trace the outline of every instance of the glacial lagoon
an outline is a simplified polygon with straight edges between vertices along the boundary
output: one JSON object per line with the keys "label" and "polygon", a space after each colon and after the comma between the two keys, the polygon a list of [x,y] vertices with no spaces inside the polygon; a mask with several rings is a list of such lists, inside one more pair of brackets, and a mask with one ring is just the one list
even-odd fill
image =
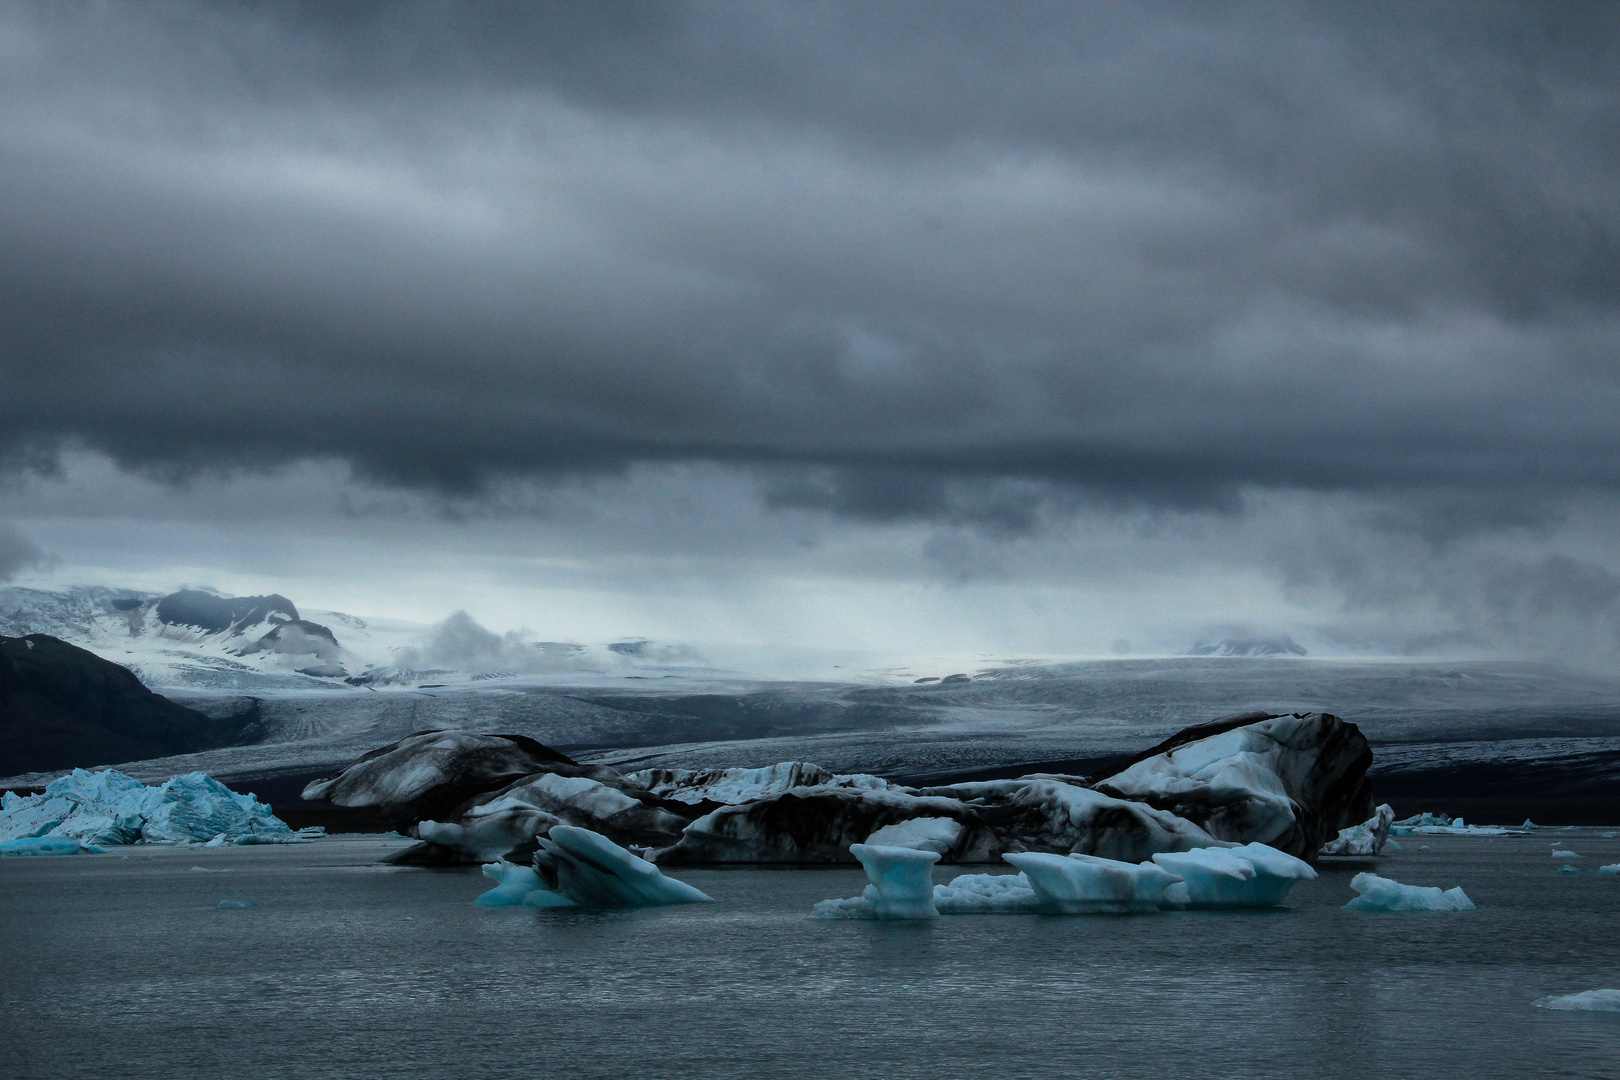
{"label": "glacial lagoon", "polygon": [[[1620,877],[1592,872],[1620,860],[1620,838],[1597,829],[1498,837],[1399,837],[1403,850],[1374,859],[1323,859],[1320,879],[1298,883],[1280,910],[1076,916],[960,916],[922,924],[808,918],[816,901],[859,894],[867,879],[859,868],[682,868],[678,875],[718,903],[622,910],[481,908],[471,903],[490,883],[474,868],[429,870],[376,865],[404,841],[346,836],[282,847],[136,846],[93,856],[0,859],[0,1075],[8,1077],[235,1078],[647,1078],[1015,1077],[1605,1077],[1620,1072],[1620,1015],[1535,1008],[1536,999],[1620,985]],[[1464,886],[1479,908],[1468,913],[1347,913],[1351,876],[1366,869],[1415,885]],[[1582,853],[1578,861],[1551,858],[1554,841]],[[938,867],[939,882],[985,867]]]}

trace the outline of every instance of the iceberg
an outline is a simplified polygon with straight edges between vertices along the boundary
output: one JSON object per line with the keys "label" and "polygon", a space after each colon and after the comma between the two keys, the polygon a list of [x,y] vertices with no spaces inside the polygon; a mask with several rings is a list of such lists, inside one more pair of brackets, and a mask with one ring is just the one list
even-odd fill
{"label": "iceberg", "polygon": [[460,822],[473,827],[480,819],[494,815],[521,816],[525,813],[539,815],[546,824],[528,830],[523,839],[531,838],[556,821],[611,837],[617,842],[644,845],[666,845],[676,843],[688,821],[660,806],[657,798],[614,777],[569,776],[555,771],[524,778],[488,796],[475,797],[459,814]]}
{"label": "iceberg", "polygon": [[1026,874],[962,874],[948,884],[934,886],[934,905],[942,915],[988,914],[1033,914],[1040,910],[1036,895]]}
{"label": "iceberg", "polygon": [[712,902],[712,898],[689,885],[664,876],[655,865],[642,860],[596,832],[572,826],[553,825],[549,837],[540,837],[534,869],[501,860],[482,866],[483,875],[498,883],[473,901],[479,906],[498,907],[616,907]]}
{"label": "iceberg", "polygon": [[1500,826],[1486,826],[1468,825],[1462,817],[1453,818],[1447,815],[1424,812],[1393,822],[1390,828],[1391,835],[1452,835],[1495,836],[1522,835],[1525,831],[1541,828],[1528,821],[1516,830]]}
{"label": "iceberg", "polygon": [[903,919],[910,920],[939,918],[940,913],[934,903],[932,869],[942,856],[937,852],[905,847],[853,844],[849,850],[861,863],[870,883],[860,897],[819,902],[812,910],[812,916],[822,918],[871,918],[889,920]]}
{"label": "iceberg", "polygon": [[922,817],[882,827],[868,836],[864,844],[875,846],[902,847],[923,851],[932,851],[942,856],[950,852],[960,840],[964,827],[960,822],[948,818]]}
{"label": "iceberg", "polygon": [[80,841],[63,837],[29,837],[0,841],[0,856],[61,856],[77,854],[82,851],[100,853],[103,849],[90,845],[83,845]]}
{"label": "iceberg", "polygon": [[1183,730],[1115,772],[1093,778],[1095,790],[1121,798],[1140,801],[1193,822],[1218,840],[1241,843],[1261,842],[1301,857],[1311,857],[1343,828],[1368,818],[1374,810],[1367,772],[1373,753],[1357,726],[1327,713],[1282,715],[1250,714]]}
{"label": "iceberg", "polygon": [[960,800],[965,810],[992,822],[1003,849],[1031,848],[1062,854],[1074,852],[1129,862],[1141,861],[1160,851],[1182,851],[1221,843],[1197,825],[1166,811],[1059,780],[1029,778],[963,783],[919,790],[922,796]]}
{"label": "iceberg", "polygon": [[481,862],[506,855],[532,841],[535,836],[561,822],[559,818],[517,798],[502,798],[467,811],[461,822],[420,821],[415,828],[416,835],[425,842],[454,850]]}
{"label": "iceberg", "polygon": [[[719,807],[686,826],[678,843],[657,855],[661,864],[728,862],[763,863],[851,862],[850,845],[865,841],[886,826],[899,825],[921,818],[948,818],[962,825],[957,839],[946,854],[951,861],[987,861],[995,839],[974,810],[955,798],[916,796],[897,789],[859,789],[816,787],[798,788],[752,802]],[[922,836],[915,831],[903,834],[915,840]]]}
{"label": "iceberg", "polygon": [[1369,856],[1379,854],[1386,845],[1394,816],[1393,808],[1386,803],[1377,808],[1374,817],[1363,823],[1340,830],[1338,836],[1324,845],[1319,851],[1319,855],[1350,856]]}
{"label": "iceberg", "polygon": [[1583,857],[1572,850],[1559,848],[1551,851],[1551,857],[1557,859],[1578,859]]}
{"label": "iceberg", "polygon": [[712,902],[712,898],[686,883],[664,876],[656,866],[638,857],[598,833],[574,826],[558,825],[551,828],[549,836],[539,838],[539,849],[534,856],[536,870],[551,886],[550,890],[586,907],[642,906],[702,902]]}
{"label": "iceberg", "polygon": [[478,906],[502,907],[523,905],[528,895],[533,892],[544,891],[544,884],[536,871],[530,867],[518,865],[502,860],[482,866],[482,875],[497,882],[496,886],[477,897],[474,902]]}
{"label": "iceberg", "polygon": [[1198,849],[1193,851],[1158,853],[1151,858],[1158,866],[1183,879],[1183,884],[1169,886],[1165,891],[1166,900],[1173,904],[1197,908],[1230,908],[1271,907],[1281,904],[1296,881],[1317,879],[1317,873],[1309,864],[1289,854],[1263,844],[1253,843],[1239,847]]}
{"label": "iceberg", "polygon": [[1562,1011],[1586,1011],[1620,1013],[1620,990],[1612,989],[1597,989],[1567,995],[1555,996],[1545,996],[1534,1001],[1535,1006],[1546,1009]]}
{"label": "iceberg", "polygon": [[1596,871],[1597,874],[1608,875],[1620,875],[1620,863],[1600,866]]}
{"label": "iceberg", "polygon": [[227,899],[219,901],[216,905],[216,909],[222,910],[247,909],[257,907],[252,901],[237,899]]}
{"label": "iceberg", "polygon": [[291,843],[314,838],[321,830],[294,832],[251,794],[236,793],[200,771],[175,777],[160,786],[149,786],[114,770],[95,772],[78,769],[52,781],[41,795],[23,797],[7,791],[0,799],[0,840],[52,837],[73,839],[88,845],[119,845],[137,843]]}
{"label": "iceberg", "polygon": [[1181,877],[1152,862],[1132,863],[1079,854],[1063,856],[1045,853],[1010,853],[1003,856],[1004,860],[1021,871],[1032,892],[1039,911],[1050,914],[1071,914],[1157,911],[1163,906],[1167,887],[1182,882]]}
{"label": "iceberg", "polygon": [[803,787],[826,787],[856,790],[886,790],[893,785],[878,777],[867,774],[835,774],[815,764],[797,761],[785,761],[763,768],[730,768],[706,770],[668,769],[648,769],[625,774],[625,781],[642,786],[655,795],[696,807],[704,804],[735,805],[758,800]]}
{"label": "iceberg", "polygon": [[1424,911],[1451,912],[1475,910],[1475,906],[1460,886],[1444,891],[1437,887],[1424,887],[1407,885],[1363,871],[1352,879],[1351,886],[1359,895],[1342,906],[1345,911],[1412,912]]}

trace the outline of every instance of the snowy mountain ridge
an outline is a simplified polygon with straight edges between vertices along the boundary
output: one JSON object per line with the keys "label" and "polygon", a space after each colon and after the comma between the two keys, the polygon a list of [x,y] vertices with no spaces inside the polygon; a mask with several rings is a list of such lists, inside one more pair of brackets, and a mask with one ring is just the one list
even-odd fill
{"label": "snowy mountain ridge", "polygon": [[298,608],[290,598],[277,594],[235,597],[204,589],[184,589],[168,594],[100,586],[85,586],[53,591],[16,587],[0,588],[0,637],[49,634],[131,669],[148,688],[199,695],[359,692],[427,688],[507,680],[600,683],[605,679],[658,677],[673,671],[696,673],[696,655],[676,647],[655,647],[643,640],[595,645],[530,640],[526,634],[493,634],[461,611],[434,625]]}

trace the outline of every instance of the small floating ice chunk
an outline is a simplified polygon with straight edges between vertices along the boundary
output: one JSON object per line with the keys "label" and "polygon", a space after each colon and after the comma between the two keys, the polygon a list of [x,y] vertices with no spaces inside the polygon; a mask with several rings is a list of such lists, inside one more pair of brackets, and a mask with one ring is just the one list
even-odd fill
{"label": "small floating ice chunk", "polygon": [[[712,898],[688,884],[663,875],[655,865],[640,858],[592,830],[559,824],[551,828],[549,836],[539,838],[540,849],[534,857],[538,871],[556,880],[555,891],[586,907],[642,906],[702,902],[712,902]],[[543,902],[529,906],[553,906]]]}
{"label": "small floating ice chunk", "polygon": [[1165,902],[1166,888],[1183,880],[1180,876],[1151,862],[1131,863],[1082,854],[1060,855],[1028,852],[1003,855],[1004,860],[1021,871],[1032,889],[1039,911],[1051,914],[1158,911]]}
{"label": "small floating ice chunk", "polygon": [[853,844],[848,848],[865,870],[870,883],[859,897],[821,901],[812,908],[812,918],[861,918],[892,920],[922,920],[939,918],[940,912],[935,906],[932,869],[942,856],[937,851],[890,845]]}
{"label": "small floating ice chunk", "polygon": [[237,899],[226,899],[219,901],[216,905],[216,909],[221,910],[244,909],[253,908],[256,906],[252,901]]}
{"label": "small floating ice chunk", "polygon": [[193,872],[216,873],[226,873],[233,872],[233,868],[210,868],[194,865],[189,869]]}
{"label": "small floating ice chunk", "polygon": [[1351,885],[1360,895],[1343,905],[1343,910],[1390,912],[1409,912],[1426,911],[1449,912],[1474,910],[1475,906],[1461,887],[1443,891],[1437,887],[1424,887],[1407,885],[1363,871],[1352,878]]}
{"label": "small floating ice chunk", "polygon": [[961,874],[948,884],[934,886],[934,904],[942,915],[982,914],[1031,914],[1040,911],[1036,895],[1026,874]]}
{"label": "small floating ice chunk", "polygon": [[[496,886],[477,897],[474,903],[479,906],[519,906],[524,905],[530,893],[543,891],[549,892],[535,870],[530,867],[518,865],[500,860],[482,867],[482,875],[497,882]],[[537,904],[529,906],[572,906],[575,902],[562,896],[563,904]]]}
{"label": "small floating ice chunk", "polygon": [[1320,851],[1321,855],[1367,856],[1380,854],[1388,842],[1389,832],[1394,819],[1394,810],[1390,805],[1384,804],[1377,807],[1375,815],[1366,822],[1340,830],[1336,838],[1323,846]]}
{"label": "small floating ice chunk", "polygon": [[934,919],[940,915],[933,902],[932,868],[941,858],[941,852],[908,847],[864,844],[851,844],[849,850],[860,862],[870,882],[863,896],[878,919]]}
{"label": "small floating ice chunk", "polygon": [[1166,889],[1167,900],[1197,908],[1225,908],[1268,907],[1281,904],[1297,880],[1315,880],[1318,875],[1310,865],[1291,855],[1263,844],[1252,843],[1241,847],[1223,848],[1203,848],[1185,852],[1155,854],[1152,861],[1166,870],[1183,878],[1186,884]]}
{"label": "small floating ice chunk", "polygon": [[1564,1011],[1587,1011],[1620,1013],[1620,989],[1597,989],[1567,995],[1542,997],[1534,1001],[1533,1005],[1546,1009]]}
{"label": "small floating ice chunk", "polygon": [[77,854],[83,850],[98,852],[102,850],[92,845],[82,845],[79,840],[63,837],[44,836],[20,838],[0,841],[0,856],[64,856]]}
{"label": "small floating ice chunk", "polygon": [[1610,864],[1599,867],[1596,871],[1597,874],[1608,875],[1620,875],[1620,863]]}
{"label": "small floating ice chunk", "polygon": [[1563,859],[1577,859],[1583,857],[1572,850],[1559,848],[1561,849],[1556,849],[1551,852],[1551,857]]}
{"label": "small floating ice chunk", "polygon": [[1579,874],[1584,873],[1579,869],[1567,863],[1558,867],[1556,872],[1562,874]]}

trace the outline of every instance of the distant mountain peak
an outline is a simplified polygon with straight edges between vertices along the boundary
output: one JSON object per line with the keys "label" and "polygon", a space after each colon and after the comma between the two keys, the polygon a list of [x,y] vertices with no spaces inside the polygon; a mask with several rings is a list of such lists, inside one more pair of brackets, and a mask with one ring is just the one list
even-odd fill
{"label": "distant mountain peak", "polygon": [[170,625],[194,627],[212,633],[241,633],[243,629],[268,622],[299,622],[300,617],[296,607],[289,599],[278,594],[243,597],[226,597],[213,592],[196,589],[184,589],[163,597],[157,604],[156,613],[159,620]]}

